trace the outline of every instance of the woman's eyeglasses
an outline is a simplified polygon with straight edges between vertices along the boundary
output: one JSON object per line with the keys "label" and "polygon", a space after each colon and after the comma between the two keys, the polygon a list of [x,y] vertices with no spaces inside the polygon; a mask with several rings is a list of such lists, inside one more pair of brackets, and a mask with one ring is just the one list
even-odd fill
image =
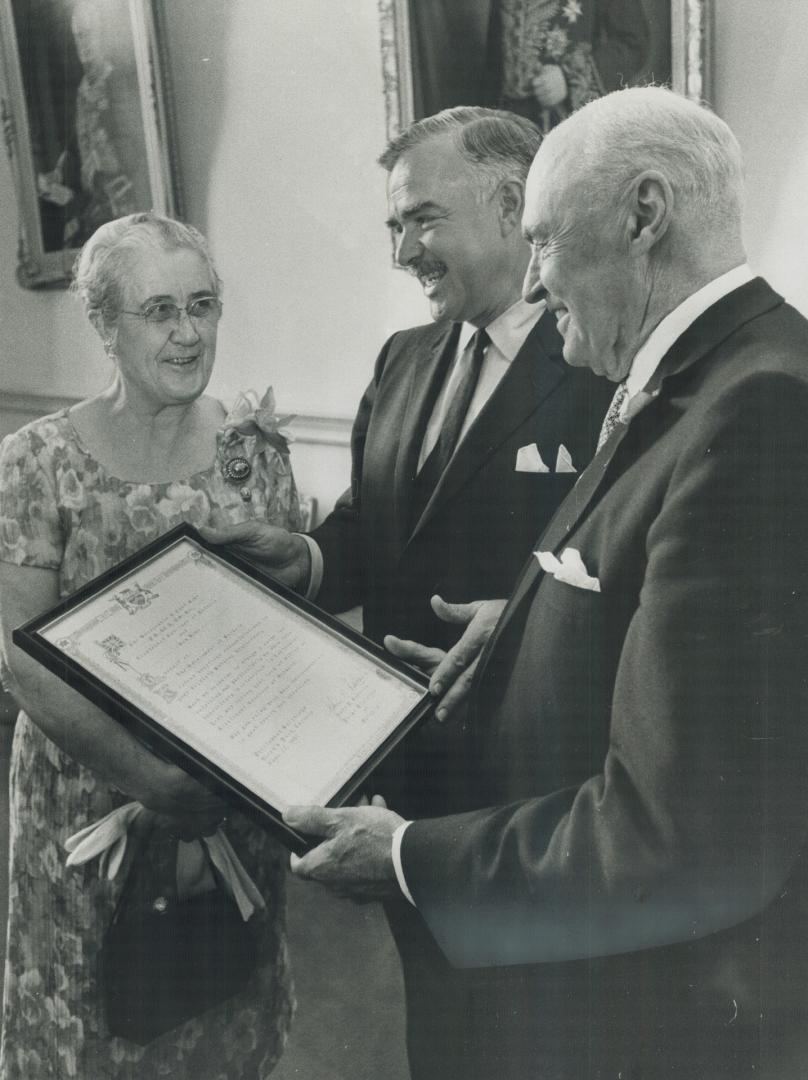
{"label": "woman's eyeglasses", "polygon": [[158,301],[148,305],[141,311],[137,312],[120,309],[119,313],[140,317],[150,324],[166,325],[171,324],[175,327],[179,326],[182,312],[185,312],[189,319],[196,321],[205,321],[211,323],[217,323],[222,313],[222,302],[218,297],[211,295],[194,298],[183,309],[169,301]]}

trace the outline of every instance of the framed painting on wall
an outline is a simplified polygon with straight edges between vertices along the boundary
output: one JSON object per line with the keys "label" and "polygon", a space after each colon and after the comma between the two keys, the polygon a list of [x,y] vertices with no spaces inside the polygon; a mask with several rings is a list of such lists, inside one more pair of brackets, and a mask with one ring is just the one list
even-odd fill
{"label": "framed painting on wall", "polygon": [[663,83],[696,100],[709,100],[710,0],[380,0],[382,51],[388,139],[392,138],[412,121],[454,105],[475,104],[508,109],[530,118],[545,132],[586,101],[624,85]]}
{"label": "framed painting on wall", "polygon": [[17,277],[23,287],[66,284],[78,249],[100,224],[125,214],[151,208],[170,214],[180,213],[177,172],[169,126],[170,97],[161,56],[156,4],[145,0],[0,0],[0,41],[3,73],[2,124],[19,206],[20,222]]}

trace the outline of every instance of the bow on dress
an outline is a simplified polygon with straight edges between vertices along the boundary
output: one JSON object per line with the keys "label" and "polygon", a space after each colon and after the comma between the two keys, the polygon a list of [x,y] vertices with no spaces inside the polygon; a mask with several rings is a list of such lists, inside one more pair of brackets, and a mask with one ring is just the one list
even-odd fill
{"label": "bow on dress", "polygon": [[[214,885],[207,866],[204,847],[211,862],[220,875],[224,888],[235,902],[244,921],[248,920],[256,909],[264,909],[266,905],[263,898],[241,862],[222,829],[218,828],[212,835],[188,842],[178,841],[176,876],[178,899],[183,900],[190,896],[210,890]],[[146,810],[140,802],[129,802],[69,837],[63,845],[69,853],[66,866],[77,866],[99,857],[99,876],[114,879],[122,864],[126,848],[129,828],[138,816]]]}

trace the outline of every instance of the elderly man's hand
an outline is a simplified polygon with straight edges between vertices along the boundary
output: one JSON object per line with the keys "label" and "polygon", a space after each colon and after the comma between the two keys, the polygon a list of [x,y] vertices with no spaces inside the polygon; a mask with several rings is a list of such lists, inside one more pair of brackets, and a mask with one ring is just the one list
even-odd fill
{"label": "elderly man's hand", "polygon": [[311,570],[311,559],[307,542],[300,536],[292,534],[286,530],[258,520],[249,521],[215,528],[206,526],[200,528],[200,532],[209,543],[231,546],[240,554],[259,565],[285,585],[302,592],[308,586]]}
{"label": "elderly man's hand", "polygon": [[374,796],[370,806],[334,809],[311,806],[292,806],[284,814],[284,821],[297,831],[309,836],[322,838],[322,842],[304,856],[291,855],[291,868],[296,876],[323,884],[338,895],[361,901],[383,899],[400,893],[392,860],[392,838],[395,831],[404,821],[400,816],[386,809],[382,797]]}
{"label": "elderly man's hand", "polygon": [[565,100],[568,94],[568,87],[564,71],[557,65],[547,64],[542,67],[540,72],[532,81],[534,95],[541,106],[545,108],[551,108],[560,104]]}
{"label": "elderly man's hand", "polygon": [[480,655],[494,628],[506,603],[504,599],[477,601],[465,604],[450,604],[435,595],[431,601],[434,612],[444,621],[467,626],[464,633],[456,644],[447,652],[439,648],[429,647],[388,635],[384,638],[384,646],[394,655],[420,668],[430,675],[430,692],[441,699],[435,717],[442,722],[464,701],[469,691]]}

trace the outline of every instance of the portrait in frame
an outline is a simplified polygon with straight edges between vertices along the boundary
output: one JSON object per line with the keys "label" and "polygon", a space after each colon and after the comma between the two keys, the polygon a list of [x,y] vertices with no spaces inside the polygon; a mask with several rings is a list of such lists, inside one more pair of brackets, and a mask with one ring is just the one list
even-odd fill
{"label": "portrait in frame", "polygon": [[0,0],[0,46],[2,50],[2,123],[20,214],[17,278],[25,288],[67,284],[78,249],[100,224],[125,214],[148,208],[171,214],[180,214],[178,177],[170,132],[170,94],[161,55],[157,5],[150,0]]}
{"label": "portrait in frame", "polygon": [[652,83],[665,84],[692,99],[709,102],[711,0],[379,0],[387,135],[392,139],[413,120],[454,105],[477,104],[509,109],[527,116],[545,132],[586,101],[621,86]]}

